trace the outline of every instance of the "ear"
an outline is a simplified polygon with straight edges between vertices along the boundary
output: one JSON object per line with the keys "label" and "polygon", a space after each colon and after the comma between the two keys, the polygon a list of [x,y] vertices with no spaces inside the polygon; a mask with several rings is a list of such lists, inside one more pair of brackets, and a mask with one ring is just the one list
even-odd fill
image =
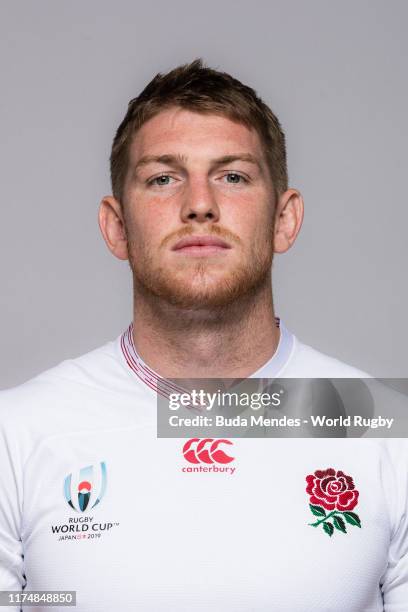
{"label": "ear", "polygon": [[128,260],[128,248],[122,208],[119,202],[112,196],[107,196],[102,199],[100,205],[98,219],[101,232],[104,239],[111,253],[121,260]]}
{"label": "ear", "polygon": [[304,209],[303,199],[299,191],[295,189],[289,189],[279,196],[276,208],[274,230],[274,253],[284,253],[292,246],[300,230],[303,221]]}

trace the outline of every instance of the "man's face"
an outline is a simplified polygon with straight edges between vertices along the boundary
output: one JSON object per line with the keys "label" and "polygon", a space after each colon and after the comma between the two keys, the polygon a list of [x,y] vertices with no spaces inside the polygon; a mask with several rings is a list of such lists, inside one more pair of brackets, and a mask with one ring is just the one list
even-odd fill
{"label": "man's face", "polygon": [[178,306],[195,310],[228,305],[238,298],[253,292],[268,282],[273,254],[273,232],[274,204],[273,187],[260,140],[256,131],[218,115],[204,115],[177,107],[173,107],[163,111],[145,123],[135,135],[130,148],[129,165],[124,188],[124,216],[128,247],[128,256],[133,273],[136,290],[145,291]]}

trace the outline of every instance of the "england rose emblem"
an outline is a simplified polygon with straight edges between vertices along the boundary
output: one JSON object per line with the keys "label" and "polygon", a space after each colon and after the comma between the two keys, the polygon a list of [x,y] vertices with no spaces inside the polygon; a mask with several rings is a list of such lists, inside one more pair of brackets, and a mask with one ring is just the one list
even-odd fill
{"label": "england rose emblem", "polygon": [[320,517],[313,523],[308,524],[316,528],[321,525],[326,534],[332,536],[335,528],[341,532],[346,533],[346,523],[355,526],[361,527],[361,521],[358,515],[352,511],[358,503],[359,492],[356,488],[352,477],[339,470],[329,468],[325,470],[317,470],[312,474],[306,477],[307,486],[306,491],[310,497],[310,502],[309,506],[313,516]]}

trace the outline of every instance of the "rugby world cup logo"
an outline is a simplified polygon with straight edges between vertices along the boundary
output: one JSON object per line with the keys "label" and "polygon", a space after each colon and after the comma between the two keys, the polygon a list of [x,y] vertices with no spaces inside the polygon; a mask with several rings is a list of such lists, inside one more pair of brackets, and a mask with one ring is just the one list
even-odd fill
{"label": "rugby world cup logo", "polygon": [[91,465],[81,468],[77,474],[71,474],[67,475],[64,481],[64,495],[65,499],[71,508],[78,512],[84,512],[95,507],[102,499],[105,493],[107,480],[106,462],[101,462],[96,466]]}

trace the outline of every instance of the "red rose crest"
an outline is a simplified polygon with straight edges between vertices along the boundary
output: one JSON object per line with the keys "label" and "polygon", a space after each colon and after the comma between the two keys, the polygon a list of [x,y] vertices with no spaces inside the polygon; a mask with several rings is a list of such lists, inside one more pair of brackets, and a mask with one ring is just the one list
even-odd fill
{"label": "red rose crest", "polygon": [[[339,470],[329,468],[325,470],[317,470],[312,474],[306,477],[307,484],[306,491],[310,497],[310,502],[309,506],[313,515],[320,518],[313,523],[308,524],[316,528],[321,525],[325,533],[331,537],[336,529],[346,534],[346,523],[355,526],[361,527],[361,521],[358,515],[352,511],[358,503],[359,493],[356,489],[352,477]],[[331,511],[326,514],[326,510]]]}

